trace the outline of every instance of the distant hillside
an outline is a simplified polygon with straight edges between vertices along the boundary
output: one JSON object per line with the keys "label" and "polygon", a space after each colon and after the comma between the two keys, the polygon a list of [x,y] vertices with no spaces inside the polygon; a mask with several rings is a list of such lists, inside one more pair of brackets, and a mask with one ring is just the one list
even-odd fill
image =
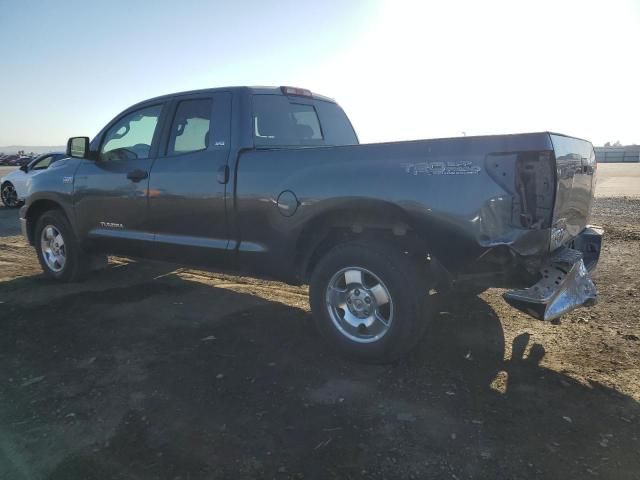
{"label": "distant hillside", "polygon": [[65,151],[67,146],[31,146],[13,145],[11,146],[0,146],[0,153],[9,154],[16,154],[17,152],[22,150],[27,153],[33,152],[37,154],[44,153],[52,151]]}

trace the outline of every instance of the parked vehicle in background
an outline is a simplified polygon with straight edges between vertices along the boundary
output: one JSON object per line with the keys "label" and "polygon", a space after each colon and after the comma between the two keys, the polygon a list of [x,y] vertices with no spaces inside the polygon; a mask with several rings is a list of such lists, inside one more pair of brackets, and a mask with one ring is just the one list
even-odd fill
{"label": "parked vehicle in background", "polygon": [[20,214],[23,233],[36,249],[43,271],[51,278],[66,281],[79,279],[92,265],[92,257],[111,252],[202,265],[310,285],[310,303],[318,330],[343,353],[366,361],[385,362],[398,358],[414,346],[429,326],[434,293],[465,285],[480,289],[496,286],[513,288],[504,295],[509,304],[539,319],[551,320],[574,308],[596,302],[596,290],[589,273],[599,259],[602,231],[588,226],[594,190],[596,165],[593,147],[588,141],[548,132],[513,135],[455,138],[361,145],[344,111],[332,100],[295,87],[242,87],[196,91],[159,97],[136,104],[115,117],[91,142],[86,136],[69,139],[67,154],[73,157],[31,179],[28,199]]}
{"label": "parked vehicle in background", "polygon": [[16,155],[6,155],[2,160],[2,165],[5,166],[15,166],[16,161],[18,160],[18,156]]}
{"label": "parked vehicle in background", "polygon": [[25,155],[19,155],[14,154],[10,155],[5,155],[0,158],[0,166],[21,166],[30,163],[34,158],[33,156]]}
{"label": "parked vehicle in background", "polygon": [[62,152],[51,152],[39,156],[34,159],[30,157],[20,157],[15,159],[16,163],[22,162],[19,169],[12,172],[0,178],[0,197],[4,205],[11,208],[19,206],[26,199],[27,185],[27,180],[36,173],[46,170],[49,166],[62,158],[66,157],[66,154]]}

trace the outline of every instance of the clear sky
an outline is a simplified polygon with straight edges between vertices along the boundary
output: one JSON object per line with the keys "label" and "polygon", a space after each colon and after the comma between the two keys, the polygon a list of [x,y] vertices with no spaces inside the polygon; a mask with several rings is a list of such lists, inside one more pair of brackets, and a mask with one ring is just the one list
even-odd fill
{"label": "clear sky", "polygon": [[371,0],[273,1],[110,0],[106,1],[0,1],[0,145],[62,145],[70,135],[94,135],[112,117],[131,104],[156,95],[198,88],[234,85],[295,85],[336,98],[351,118],[362,141],[369,142],[450,136],[551,130],[591,139],[596,145],[618,140],[624,143],[640,143],[640,0],[509,0],[375,1]]}

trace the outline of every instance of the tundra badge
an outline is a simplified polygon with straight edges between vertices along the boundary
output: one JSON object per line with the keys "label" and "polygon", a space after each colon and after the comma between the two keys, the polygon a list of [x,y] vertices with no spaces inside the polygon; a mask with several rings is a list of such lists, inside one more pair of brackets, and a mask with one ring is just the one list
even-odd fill
{"label": "tundra badge", "polygon": [[119,223],[109,222],[105,222],[101,221],[100,223],[99,221],[100,226],[104,228],[109,228],[122,229],[124,228],[123,224]]}

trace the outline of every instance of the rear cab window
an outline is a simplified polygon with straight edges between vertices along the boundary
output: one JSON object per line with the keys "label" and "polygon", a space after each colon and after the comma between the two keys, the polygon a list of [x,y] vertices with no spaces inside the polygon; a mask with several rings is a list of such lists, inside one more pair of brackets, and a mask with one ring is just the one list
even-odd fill
{"label": "rear cab window", "polygon": [[356,135],[346,115],[338,105],[332,102],[317,99],[273,94],[254,94],[253,99],[253,126],[254,140],[256,147],[290,147],[350,145],[358,143]]}

